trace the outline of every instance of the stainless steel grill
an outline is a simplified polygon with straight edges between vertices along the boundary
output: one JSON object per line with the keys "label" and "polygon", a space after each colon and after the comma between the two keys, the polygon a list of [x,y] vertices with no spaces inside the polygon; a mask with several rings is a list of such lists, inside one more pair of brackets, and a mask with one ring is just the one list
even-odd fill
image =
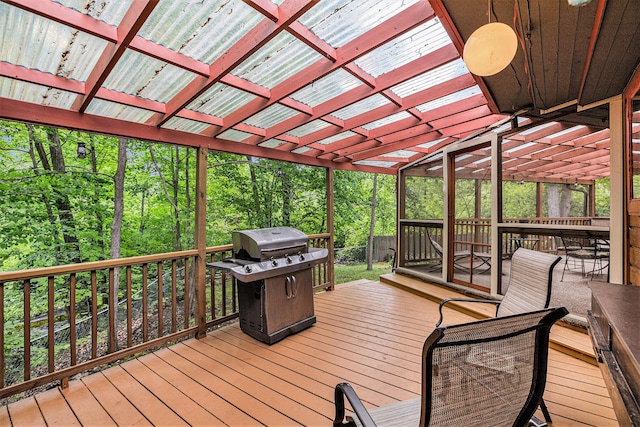
{"label": "stainless steel grill", "polygon": [[229,270],[237,280],[240,324],[242,331],[255,338],[268,344],[272,344],[315,323],[313,299],[312,267],[316,264],[325,261],[328,255],[328,250],[323,248],[309,248],[307,235],[294,228],[288,227],[271,228],[237,231],[232,233],[233,249],[233,258],[213,264],[217,267]]}

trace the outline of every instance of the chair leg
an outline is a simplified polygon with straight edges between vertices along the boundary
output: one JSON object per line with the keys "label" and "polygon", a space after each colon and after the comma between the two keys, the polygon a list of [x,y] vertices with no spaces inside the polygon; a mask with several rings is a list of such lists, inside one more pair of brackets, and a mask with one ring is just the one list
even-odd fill
{"label": "chair leg", "polygon": [[549,423],[553,422],[552,421],[550,414],[546,405],[543,399],[541,399],[540,406],[540,408],[544,416],[545,420]]}

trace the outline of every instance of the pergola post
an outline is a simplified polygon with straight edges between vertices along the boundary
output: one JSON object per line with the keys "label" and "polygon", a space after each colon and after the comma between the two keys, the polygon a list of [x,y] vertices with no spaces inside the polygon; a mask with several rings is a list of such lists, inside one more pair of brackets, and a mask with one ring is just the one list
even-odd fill
{"label": "pergola post", "polygon": [[610,263],[609,267],[610,272],[609,282],[623,284],[624,265],[625,225],[625,195],[624,191],[625,185],[625,161],[624,138],[625,124],[622,97],[620,96],[612,99],[609,104],[610,124],[610,170],[619,172],[610,174]]}
{"label": "pergola post", "polygon": [[204,338],[206,335],[206,229],[206,192],[208,148],[200,146],[197,150],[196,173],[195,217],[194,238],[195,249],[198,251],[195,261],[194,270],[195,268],[195,320],[197,328],[196,338]]}
{"label": "pergola post", "polygon": [[334,259],[334,185],[334,171],[330,168],[326,168],[326,215],[327,233],[330,233],[328,248],[329,259],[327,273],[330,285],[330,290],[335,290]]}

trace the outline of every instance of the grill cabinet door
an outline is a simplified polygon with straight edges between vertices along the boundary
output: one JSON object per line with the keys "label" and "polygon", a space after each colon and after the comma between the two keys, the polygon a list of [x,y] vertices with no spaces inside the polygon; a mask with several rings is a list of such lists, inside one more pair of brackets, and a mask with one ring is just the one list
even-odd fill
{"label": "grill cabinet door", "polygon": [[265,280],[265,317],[267,333],[271,334],[314,315],[312,282],[311,269],[306,269],[297,272],[271,278]]}

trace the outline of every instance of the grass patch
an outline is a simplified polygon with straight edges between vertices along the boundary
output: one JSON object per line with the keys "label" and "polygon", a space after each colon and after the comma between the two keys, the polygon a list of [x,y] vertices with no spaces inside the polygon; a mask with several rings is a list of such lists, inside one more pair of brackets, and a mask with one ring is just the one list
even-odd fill
{"label": "grass patch", "polygon": [[335,283],[338,284],[361,279],[366,279],[375,281],[379,280],[379,276],[383,274],[391,273],[391,266],[389,262],[373,263],[373,269],[369,271],[366,268],[366,264],[342,265],[335,265],[334,269],[335,277]]}

